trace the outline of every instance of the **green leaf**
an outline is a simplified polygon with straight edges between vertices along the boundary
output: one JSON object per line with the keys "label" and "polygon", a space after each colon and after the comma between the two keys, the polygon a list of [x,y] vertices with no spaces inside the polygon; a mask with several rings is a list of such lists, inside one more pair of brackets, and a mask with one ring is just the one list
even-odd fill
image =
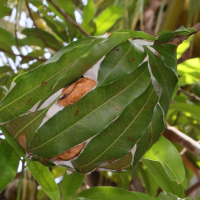
{"label": "green leaf", "polygon": [[0,125],[0,129],[3,133],[3,134],[5,137],[7,142],[13,147],[20,157],[25,157],[25,153],[15,140],[13,138],[6,130],[2,125]]}
{"label": "green leaf", "polygon": [[158,38],[158,41],[161,42],[165,43],[171,40],[177,36],[178,35],[188,35],[196,30],[197,29],[186,29],[185,27],[181,26],[180,28],[174,31],[172,31],[166,30],[161,32],[157,34]]}
{"label": "green leaf", "polygon": [[63,176],[66,171],[66,168],[64,167],[54,166],[56,167],[53,167],[52,171],[51,171],[54,178],[57,178]]}
{"label": "green leaf", "polygon": [[200,59],[198,58],[191,58],[193,59],[189,59],[183,62],[178,65],[178,74],[180,78],[179,79],[179,86],[188,85],[190,85],[196,83],[198,80],[200,72],[200,70],[198,66],[200,65]]}
{"label": "green leaf", "polygon": [[[64,9],[67,14],[75,21],[76,21],[74,11],[75,13],[75,8],[71,0],[64,0],[66,1],[60,0],[56,0],[56,4],[62,9]],[[64,18],[61,13],[56,10],[54,6],[50,6],[50,7],[54,13],[58,14],[58,15],[66,24],[68,28],[68,30],[71,40],[76,37],[77,33],[77,30],[75,26],[70,23]],[[48,3],[48,5],[52,5],[50,4]]]}
{"label": "green leaf", "polygon": [[142,47],[142,46],[130,41],[127,41],[127,42],[114,49],[107,54],[101,64],[98,74],[98,85],[100,86],[108,84],[115,80],[119,79],[128,74],[137,68],[144,59],[146,57],[146,53]]}
{"label": "green leaf", "polygon": [[12,68],[8,66],[1,66],[0,69],[0,75],[2,73],[13,72]]}
{"label": "green leaf", "polygon": [[0,193],[2,192],[9,182],[11,182],[15,176],[16,175],[19,161],[19,158],[12,147],[4,140],[0,139],[0,156],[1,160],[0,165],[1,170],[0,175]]}
{"label": "green leaf", "polygon": [[146,132],[141,138],[137,144],[137,148],[134,156],[133,165],[133,169],[145,153],[154,143],[160,136],[162,132],[165,128],[165,125],[163,119],[163,114],[161,109],[159,105],[157,105],[154,110],[152,121]]}
{"label": "green leaf", "polygon": [[[27,29],[23,29],[21,33],[27,36],[28,37],[21,40],[21,41],[25,43],[27,45],[36,45],[40,46],[44,48],[46,48],[46,46],[40,37],[36,28],[25,28]],[[51,48],[56,50],[60,50],[63,46],[59,41],[57,41],[55,37],[49,33],[41,29],[39,29],[40,34],[41,34],[45,41]]]}
{"label": "green leaf", "polygon": [[176,195],[181,198],[184,198],[184,191],[182,185],[177,185],[177,183],[170,180],[164,169],[160,163],[159,162],[146,159],[142,158],[142,160],[143,164],[147,167],[151,174],[162,189],[163,190],[167,192],[170,192]]}
{"label": "green leaf", "polygon": [[14,35],[10,32],[5,29],[4,30],[1,26],[0,29],[0,42],[1,42],[5,43],[6,41],[6,44],[11,46],[12,45],[16,45],[16,43]]}
{"label": "green leaf", "polygon": [[141,39],[148,40],[152,41],[153,39],[153,41],[157,39],[156,38],[144,32],[140,31],[132,31],[127,29],[123,29],[118,32],[126,32],[130,34],[130,38],[135,39]]}
{"label": "green leaf", "polygon": [[95,20],[96,25],[97,29],[95,33],[96,36],[104,33],[115,24],[117,20],[121,18],[124,13],[124,9],[121,8],[116,6],[113,6],[106,8],[103,12],[98,15],[98,16]]}
{"label": "green leaf", "polygon": [[[156,142],[144,156],[144,158],[160,162],[164,168],[166,172],[170,179],[170,180],[175,181],[180,184],[181,183],[182,183],[185,177],[185,172],[182,160],[177,150],[171,142],[166,139],[162,136],[161,136],[157,142],[156,140]],[[167,148],[167,152],[166,150]]]}
{"label": "green leaf", "polygon": [[35,178],[40,186],[44,189],[45,193],[53,200],[59,200],[60,198],[60,193],[59,188],[54,179],[51,173],[48,168],[44,166],[38,162],[34,161],[31,161],[28,165],[28,167],[32,174]]}
{"label": "green leaf", "polygon": [[62,200],[67,200],[71,198],[76,192],[81,185],[83,181],[84,175],[77,173],[73,173],[69,175],[68,176],[66,172],[65,172],[63,177],[62,186]]}
{"label": "green leaf", "polygon": [[2,125],[9,133],[18,143],[24,150],[25,151],[30,144],[33,138],[35,133],[42,121],[46,114],[48,110],[49,109],[44,109],[39,111],[30,113],[19,117],[12,120],[7,123]]}
{"label": "green leaf", "polygon": [[177,59],[179,59],[186,50],[187,49],[189,48],[190,44],[190,43],[192,40],[194,36],[195,35],[191,36],[186,40],[185,40],[178,46],[177,51]]}
{"label": "green leaf", "polygon": [[158,199],[161,200],[193,200],[189,198],[190,197],[182,199],[181,197],[181,199],[177,196],[171,193],[162,192],[161,194],[160,192]]}
{"label": "green leaf", "polygon": [[16,85],[8,94],[3,100],[0,104],[0,122],[5,122],[14,118],[24,113],[30,109],[34,105],[41,100],[47,99],[51,95],[60,89],[70,84],[81,76],[90,68],[100,59],[112,49],[117,46],[127,41],[127,36],[122,35],[106,39],[95,39],[92,43],[75,48],[69,51],[62,55],[58,61],[46,64],[35,69],[24,75],[22,75],[15,79]]}
{"label": "green leaf", "polygon": [[79,171],[85,173],[89,172],[93,170],[103,164],[107,162],[111,163],[112,162],[126,155],[133,148],[136,143],[142,136],[145,132],[152,118],[154,108],[158,101],[158,98],[154,90],[152,85],[150,84],[146,91],[140,96],[132,101],[125,109],[118,119],[117,119],[105,129],[101,132],[88,143],[83,152],[78,158],[72,162],[75,168]]}
{"label": "green leaf", "polygon": [[88,0],[88,2],[86,6],[84,7],[83,12],[83,21],[81,25],[81,27],[89,33],[91,33],[93,36],[93,34],[96,30],[96,25],[94,21],[93,20],[95,17],[95,5],[93,0]]}
{"label": "green leaf", "polygon": [[93,0],[88,0],[88,2],[86,6],[84,7],[83,12],[83,24],[87,23],[94,19],[95,17],[95,5]]}
{"label": "green leaf", "polygon": [[172,44],[162,44],[162,46],[158,45],[154,45],[152,46],[158,53],[159,51],[159,54],[166,65],[167,66],[173,70],[176,75],[177,73],[177,57],[176,52],[175,50],[176,46]]}
{"label": "green leaf", "polygon": [[133,174],[137,174],[138,177],[139,175],[139,180],[142,180],[143,184],[144,186],[145,184],[145,188],[146,192],[147,193],[151,196],[156,196],[158,192],[159,185],[157,183],[153,178],[146,166],[139,164],[138,164],[134,170],[135,173]]}
{"label": "green leaf", "polygon": [[127,170],[132,169],[131,162],[132,164],[132,154],[131,152],[129,153],[123,157],[114,162],[101,165],[99,168],[105,169],[109,169],[113,170],[120,171],[123,169]]}
{"label": "green leaf", "polygon": [[12,11],[12,9],[7,7],[8,6],[5,6],[1,5],[0,8],[0,18],[3,18],[5,16],[11,15]]}
{"label": "green leaf", "polygon": [[161,94],[158,90],[158,93],[160,93],[160,97],[159,101],[164,113],[164,117],[166,117],[171,101],[173,94],[173,92],[177,83],[177,77],[173,71],[165,65],[165,64],[162,59],[158,57],[150,50],[145,46],[144,47],[147,52],[149,56],[149,62],[151,69],[153,75],[160,86],[161,90]]}
{"label": "green leaf", "polygon": [[68,39],[67,32],[66,32],[64,23],[59,21],[53,18],[55,17],[50,18],[52,17],[51,16],[45,15],[43,18],[47,24],[57,36],[63,40],[63,41],[68,42]]}
{"label": "green leaf", "polygon": [[179,110],[177,111],[184,112],[186,114],[187,114],[188,117],[192,117],[197,119],[200,120],[200,114],[199,116],[200,111],[200,107],[194,104],[182,103],[181,102],[179,103],[171,104],[170,108],[174,109],[175,110]]}
{"label": "green leaf", "polygon": [[153,198],[148,195],[142,193],[136,192],[132,192],[124,190],[119,188],[111,187],[94,187],[89,189],[88,189],[81,192],[77,195],[75,197],[73,200],[77,200],[83,198],[85,198],[91,200],[123,200],[121,199],[128,200],[155,200],[158,198]]}
{"label": "green leaf", "polygon": [[[131,100],[136,98],[142,93],[143,93],[149,84],[150,80],[150,75],[147,66],[147,62],[140,67],[131,74],[108,85],[104,86],[98,87],[87,94],[82,98],[74,105],[70,105],[65,108],[50,119],[39,129],[35,135],[34,140],[31,145],[29,151],[36,155],[47,156],[52,156],[60,154],[76,145],[81,143],[98,133],[103,129],[117,117],[120,115],[126,106]],[[105,117],[105,112],[107,113]]]}
{"label": "green leaf", "polygon": [[200,200],[200,196],[198,196],[196,200]]}

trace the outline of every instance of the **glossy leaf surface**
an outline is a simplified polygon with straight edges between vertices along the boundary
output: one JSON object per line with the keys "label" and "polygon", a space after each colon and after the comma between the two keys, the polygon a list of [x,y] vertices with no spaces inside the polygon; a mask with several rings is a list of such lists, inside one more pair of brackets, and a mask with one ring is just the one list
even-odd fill
{"label": "glossy leaf surface", "polygon": [[[143,93],[149,84],[150,80],[150,75],[147,67],[147,63],[145,63],[133,73],[125,77],[116,81],[109,85],[98,87],[94,90],[90,92],[78,101],[76,104],[68,106],[58,113],[53,117],[39,129],[35,135],[34,140],[31,144],[29,151],[37,155],[44,156],[52,156],[60,154],[76,145],[81,143],[98,133],[102,130],[111,122],[120,115],[128,103],[132,100],[136,98]],[[59,127],[58,125],[54,125],[59,123]]]}
{"label": "glossy leaf surface", "polygon": [[142,46],[130,41],[127,41],[127,42],[117,47],[108,53],[105,57],[101,64],[100,69],[98,73],[98,85],[100,86],[108,84],[122,77],[123,77],[133,71],[139,66],[146,56],[146,53],[142,47]]}
{"label": "glossy leaf surface", "polygon": [[61,88],[71,83],[77,79],[107,53],[116,46],[117,46],[124,42],[128,39],[127,35],[119,35],[121,36],[116,36],[109,39],[97,39],[88,45],[86,45],[81,48],[76,48],[70,51],[65,53],[57,62],[48,64],[40,67],[35,70],[30,72],[30,75],[27,75],[19,81],[17,85],[12,89],[0,104],[0,122],[7,121],[27,111],[35,104],[40,100],[53,91],[55,92]]}
{"label": "glossy leaf surface", "polygon": [[159,101],[164,113],[164,117],[166,117],[172,97],[177,81],[177,77],[173,71],[166,66],[162,59],[158,57],[151,51],[146,47],[145,48],[149,56],[149,65],[150,63],[152,73],[156,80],[160,86],[161,90],[160,93],[160,97]]}
{"label": "glossy leaf surface", "polygon": [[133,165],[133,169],[145,153],[154,143],[160,136],[162,132],[165,128],[165,125],[163,119],[163,114],[161,109],[159,105],[158,104],[155,108],[153,115],[152,121],[150,125],[145,133],[141,138],[137,144],[137,148],[134,156]]}
{"label": "glossy leaf surface", "polygon": [[[104,163],[109,162],[111,163],[116,160],[124,156],[133,148],[135,144],[141,137],[145,132],[151,120],[154,108],[157,103],[158,99],[156,94],[153,89],[151,84],[144,93],[140,96],[134,100],[126,107],[121,116],[117,119],[104,130],[91,140],[77,160],[73,161],[74,167],[79,171],[84,172],[88,172],[93,170],[98,167]],[[92,155],[89,158],[88,155]]]}

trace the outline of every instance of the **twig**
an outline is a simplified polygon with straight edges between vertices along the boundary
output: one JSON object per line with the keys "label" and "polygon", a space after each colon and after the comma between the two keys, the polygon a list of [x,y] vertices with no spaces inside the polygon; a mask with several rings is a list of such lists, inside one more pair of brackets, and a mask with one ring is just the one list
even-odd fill
{"label": "twig", "polygon": [[199,97],[192,93],[190,93],[186,91],[181,88],[179,88],[179,92],[181,92],[188,96],[189,97],[193,99],[195,99],[195,100],[200,102],[200,97]]}
{"label": "twig", "polygon": [[35,26],[37,32],[43,42],[46,46],[51,48],[53,47],[50,47],[46,41],[45,40],[37,26],[33,18],[33,16],[31,12],[30,8],[28,4],[28,1],[26,0],[26,6],[28,10],[29,15],[31,18]]}
{"label": "twig", "polygon": [[91,36],[84,30],[80,27],[78,23],[77,23],[69,16],[58,7],[52,0],[48,0],[60,14],[62,14],[63,17],[70,23],[74,26],[82,33],[87,37]]}
{"label": "twig", "polygon": [[188,136],[175,128],[176,127],[168,126],[167,127],[163,133],[163,134],[168,140],[173,141],[185,148],[193,154],[197,156],[198,157],[200,157],[200,145],[199,143]]}
{"label": "twig", "polygon": [[187,197],[188,196],[195,190],[199,187],[200,187],[200,181],[198,182],[185,191],[185,196]]}
{"label": "twig", "polygon": [[27,56],[20,54],[19,55],[15,54],[14,53],[7,50],[3,49],[0,48],[0,51],[10,54],[10,55],[19,56],[24,59],[28,59],[32,60],[33,59],[38,59],[36,60],[41,61],[44,62],[48,60],[46,59],[40,58],[29,56]]}
{"label": "twig", "polygon": [[178,46],[179,45],[185,40],[189,38],[191,35],[195,34],[200,31],[200,22],[197,23],[197,24],[190,28],[192,29],[196,29],[196,30],[188,35],[179,35],[167,43],[170,44],[174,44]]}

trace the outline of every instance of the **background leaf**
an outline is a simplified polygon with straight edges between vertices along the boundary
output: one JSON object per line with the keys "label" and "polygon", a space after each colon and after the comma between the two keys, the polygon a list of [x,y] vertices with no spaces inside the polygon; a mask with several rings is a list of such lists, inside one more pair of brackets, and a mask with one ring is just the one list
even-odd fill
{"label": "background leaf", "polygon": [[35,178],[39,184],[44,190],[47,195],[53,200],[57,200],[60,199],[60,191],[58,185],[56,184],[54,179],[48,168],[44,166],[38,162],[34,161],[33,161],[28,164],[28,167],[32,174]]}
{"label": "background leaf", "polygon": [[63,177],[62,186],[62,198],[63,200],[67,200],[71,198],[76,192],[81,185],[84,177],[83,175],[77,173],[73,173],[69,175],[68,176],[66,172],[65,172]]}
{"label": "background leaf", "polygon": [[0,139],[0,156],[1,160],[0,165],[1,170],[0,175],[0,192],[2,192],[9,182],[11,182],[17,173],[17,170],[20,158],[17,155],[12,147],[4,140]]}
{"label": "background leaf", "polygon": [[[149,151],[147,151],[143,157],[144,158],[160,162],[164,168],[170,179],[170,180],[178,182],[179,184],[182,183],[185,177],[185,172],[182,160],[176,148],[171,144],[172,143],[163,137],[165,136],[161,136],[157,142],[151,147]],[[167,148],[167,152],[166,150]]]}
{"label": "background leaf", "polygon": [[182,185],[177,185],[176,182],[171,181],[165,171],[161,164],[159,162],[146,159],[142,158],[142,161],[145,166],[147,166],[147,167],[151,174],[162,189],[163,190],[167,192],[170,192],[176,195],[181,198],[183,198],[185,197]]}

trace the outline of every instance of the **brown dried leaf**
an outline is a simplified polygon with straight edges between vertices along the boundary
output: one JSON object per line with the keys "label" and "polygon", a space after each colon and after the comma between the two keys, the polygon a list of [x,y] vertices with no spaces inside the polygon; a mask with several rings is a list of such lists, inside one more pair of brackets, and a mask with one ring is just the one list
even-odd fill
{"label": "brown dried leaf", "polygon": [[79,155],[79,154],[84,147],[85,147],[86,143],[87,142],[85,142],[81,144],[76,146],[65,152],[56,156],[51,157],[51,159],[55,161],[55,160],[58,161],[58,160],[61,161],[66,161],[71,159],[78,155]]}
{"label": "brown dried leaf", "polygon": [[27,148],[27,141],[26,134],[22,134],[18,136],[17,139],[21,147],[25,149]]}
{"label": "brown dried leaf", "polygon": [[65,107],[70,104],[72,104],[82,97],[85,94],[91,90],[96,84],[97,83],[93,80],[92,79],[83,77],[83,78],[78,79],[77,81],[68,87],[64,88],[62,92],[63,97],[62,97],[58,100],[58,104],[61,106],[65,106]]}

